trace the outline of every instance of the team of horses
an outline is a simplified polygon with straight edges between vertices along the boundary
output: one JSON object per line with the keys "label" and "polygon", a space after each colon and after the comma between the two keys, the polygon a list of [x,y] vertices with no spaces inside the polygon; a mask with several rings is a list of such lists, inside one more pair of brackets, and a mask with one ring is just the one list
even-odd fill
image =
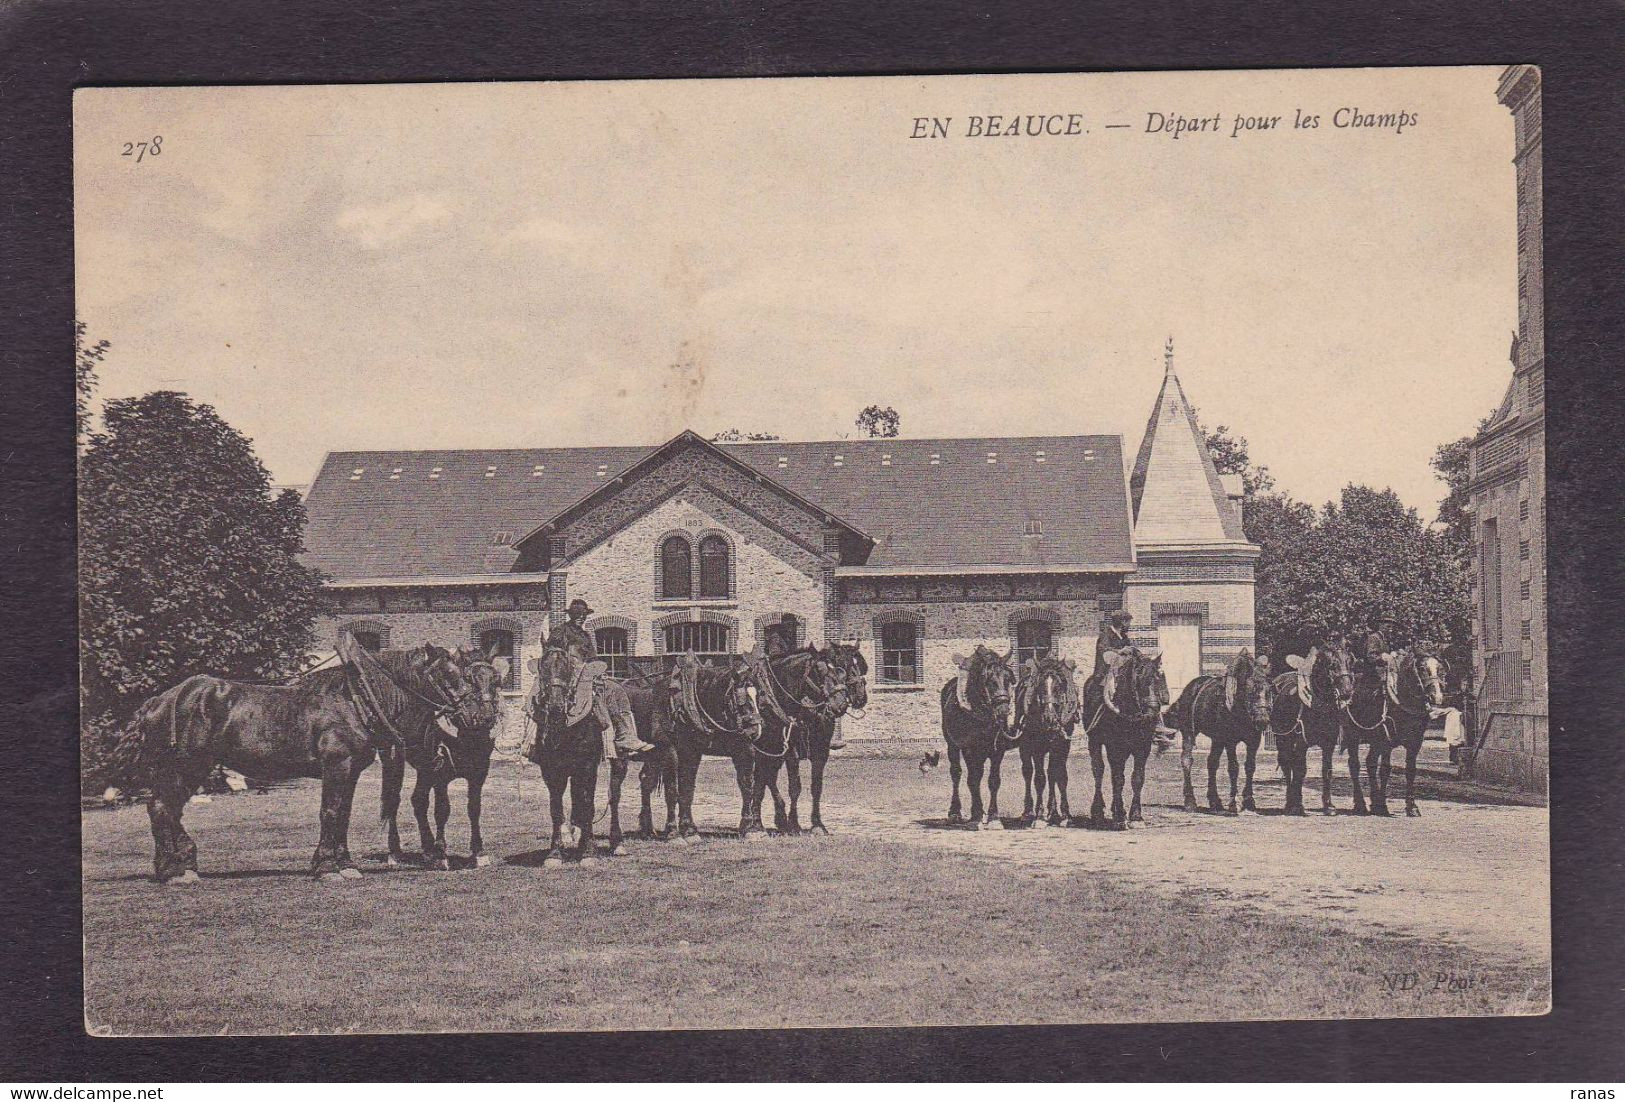
{"label": "team of horses", "polygon": [[[1003,757],[1017,750],[1025,782],[1021,823],[1036,828],[1074,823],[1068,792],[1068,758],[1074,741],[1087,741],[1095,783],[1089,823],[1123,830],[1141,819],[1146,761],[1169,721],[1181,735],[1185,807],[1196,810],[1191,773],[1198,736],[1209,738],[1207,806],[1225,814],[1256,810],[1252,778],[1262,738],[1273,734],[1287,787],[1285,812],[1302,815],[1308,748],[1322,750],[1322,810],[1331,813],[1331,760],[1339,745],[1347,751],[1356,813],[1386,814],[1391,753],[1406,750],[1406,814],[1415,816],[1415,761],[1430,717],[1443,704],[1445,667],[1432,649],[1417,646],[1380,662],[1359,662],[1336,638],[1272,673],[1268,659],[1243,651],[1225,674],[1197,676],[1172,703],[1159,651],[1129,647],[1103,655],[1099,670],[1079,684],[1075,662],[1046,656],[1022,662],[979,644],[940,689],[941,720],[952,782],[947,824],[975,829],[1002,829],[998,801]],[[159,881],[195,882],[198,850],[180,822],[187,801],[218,766],[267,782],[310,776],[321,779],[320,832],[311,872],[331,880],[361,876],[347,839],[357,779],[376,757],[383,760],[381,827],[387,865],[402,860],[397,818],[407,765],[416,773],[411,799],[425,864],[449,869],[445,838],[451,780],[466,780],[472,864],[486,865],[479,820],[508,660],[471,648],[417,647],[371,653],[341,635],[338,667],[314,670],[287,684],[255,684],[197,675],[148,700],[137,712],[110,756],[111,783],[145,786]],[[534,730],[523,755],[539,766],[549,795],[552,834],[543,865],[595,861],[595,828],[607,813],[610,854],[624,852],[619,803],[631,762],[624,755],[610,759],[607,808],[596,807],[606,723],[628,714],[651,749],[641,753],[639,834],[682,842],[698,839],[692,806],[700,762],[707,755],[732,759],[740,797],[739,837],[763,835],[763,803],[771,796],[777,831],[801,834],[801,765],[810,769],[809,831],[825,832],[820,799],[837,721],[866,707],[868,666],[858,646],[843,642],[767,656],[757,652],[702,662],[688,655],[620,679],[607,677],[605,666],[551,646],[531,664],[535,689],[526,709]],[[651,804],[656,787],[663,790],[667,817],[657,834]],[[1220,799],[1216,769],[1228,757],[1229,801]],[[1238,749],[1244,751],[1245,781],[1237,807]],[[1371,795],[1369,809],[1360,782],[1361,748]],[[1112,799],[1107,819],[1105,773],[1110,767]],[[960,796],[968,780],[969,816]]]}

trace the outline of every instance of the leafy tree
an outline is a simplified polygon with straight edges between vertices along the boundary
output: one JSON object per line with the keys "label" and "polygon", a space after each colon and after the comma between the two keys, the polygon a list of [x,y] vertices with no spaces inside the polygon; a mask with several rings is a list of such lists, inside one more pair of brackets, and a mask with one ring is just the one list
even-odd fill
{"label": "leafy tree", "polygon": [[1204,425],[1198,425],[1219,474],[1238,474],[1242,476],[1245,497],[1249,499],[1258,494],[1267,493],[1274,489],[1275,481],[1267,466],[1254,466],[1251,461],[1248,438],[1238,435],[1232,436],[1228,426],[1221,425],[1211,431]]}
{"label": "leafy tree", "polygon": [[86,444],[90,418],[90,403],[98,382],[95,366],[104,359],[110,345],[105,339],[92,344],[87,343],[87,325],[81,321],[75,321],[75,381],[76,439],[81,448]]}
{"label": "leafy tree", "polygon": [[710,441],[721,443],[755,441],[775,441],[783,438],[776,434],[760,432],[747,432],[732,427],[712,436]]}
{"label": "leafy tree", "polygon": [[296,672],[314,641],[313,619],[321,611],[321,574],[299,562],[306,513],[297,491],[285,490],[273,497],[268,476],[247,438],[224,422],[212,408],[171,390],[105,403],[102,430],[91,436],[80,466],[80,621],[84,764],[88,777],[106,749],[105,740],[142,700],[198,672],[243,679],[275,678]]}
{"label": "leafy tree", "polygon": [[1475,433],[1439,446],[1430,461],[1431,467],[1446,486],[1447,494],[1439,504],[1437,522],[1443,526],[1454,553],[1465,570],[1469,566],[1472,537],[1472,521],[1468,512],[1469,450],[1472,441],[1487,425],[1493,413],[1481,420]]}
{"label": "leafy tree", "polygon": [[860,412],[855,421],[856,426],[867,436],[873,438],[890,438],[899,436],[900,426],[900,416],[894,408],[871,405]]}

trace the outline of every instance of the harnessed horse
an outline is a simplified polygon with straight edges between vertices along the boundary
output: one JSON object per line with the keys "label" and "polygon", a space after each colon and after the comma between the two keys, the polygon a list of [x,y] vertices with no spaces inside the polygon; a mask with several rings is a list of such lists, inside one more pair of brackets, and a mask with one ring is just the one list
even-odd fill
{"label": "harnessed horse", "polygon": [[[1016,676],[1008,654],[1001,656],[980,643],[969,658],[954,656],[961,673],[944,684],[940,694],[943,732],[949,756],[952,792],[947,822],[956,825],[968,822],[963,815],[959,788],[964,765],[968,765],[971,803],[970,829],[1003,829],[997,806],[1002,755],[1020,740],[1011,727]],[[988,772],[988,800],[984,815],[981,788],[984,765]]]}
{"label": "harnessed horse", "polygon": [[[1095,793],[1091,810],[1091,822],[1098,827],[1104,825],[1103,781],[1106,759],[1110,762],[1114,792],[1112,811],[1114,829],[1127,829],[1130,823],[1143,821],[1141,798],[1145,768],[1163,709],[1170,701],[1160,650],[1147,653],[1132,647],[1105,655],[1109,670],[1101,681],[1092,676],[1084,688],[1085,711],[1093,714],[1086,727],[1095,782]],[[1123,798],[1125,764],[1131,756],[1134,764],[1132,804],[1125,817]]]}
{"label": "harnessed horse", "polygon": [[[427,768],[416,768],[411,804],[420,833],[420,851],[426,864],[442,870],[451,868],[445,845],[445,827],[450,814],[449,782],[457,778],[465,779],[471,858],[476,868],[490,865],[491,857],[483,852],[481,817],[483,790],[495,744],[493,734],[502,685],[507,673],[508,658],[494,658],[479,650],[460,648],[453,657],[490,713],[490,720],[470,726],[459,726],[456,750],[438,754]],[[386,852],[385,865],[398,868],[402,854],[397,819],[407,760],[403,754],[383,754],[380,823]],[[431,834],[429,820],[430,793],[434,797],[434,826]]]}
{"label": "harnessed horse", "polygon": [[[1359,741],[1369,745],[1366,766],[1371,785],[1371,813],[1388,816],[1387,796],[1393,748],[1402,746],[1406,752],[1406,816],[1418,817],[1421,813],[1415,802],[1415,766],[1433,710],[1444,706],[1445,662],[1428,648],[1416,647],[1401,652],[1393,663],[1371,662],[1348,710],[1351,763]],[[1360,793],[1356,777],[1356,800]]]}
{"label": "harnessed horse", "polygon": [[[839,642],[821,649],[811,647],[772,658],[754,659],[758,703],[762,710],[763,734],[758,754],[755,827],[760,828],[760,810],[764,788],[773,795],[777,830],[792,835],[801,833],[798,810],[801,789],[800,760],[810,762],[811,832],[829,833],[821,817],[821,795],[836,722],[852,709],[862,710],[867,704],[867,664],[857,646]],[[788,808],[778,794],[776,780],[781,763],[787,778]]]}
{"label": "harnessed horse", "polygon": [[1016,721],[1024,782],[1024,822],[1035,828],[1063,824],[1071,819],[1068,795],[1068,759],[1081,706],[1080,694],[1075,678],[1076,662],[1046,656],[1029,662],[1018,682]]}
{"label": "harnessed horse", "polygon": [[[1276,741],[1278,762],[1287,779],[1286,812],[1297,815],[1304,815],[1303,790],[1307,768],[1307,753],[1311,745],[1322,749],[1322,814],[1334,814],[1331,798],[1332,761],[1342,732],[1345,710],[1354,693],[1353,658],[1345,642],[1334,640],[1312,648],[1309,657],[1288,656],[1287,663],[1294,668],[1275,676],[1270,729]],[[1363,803],[1356,787],[1356,811],[1364,813]]]}
{"label": "harnessed horse", "polygon": [[110,778],[147,784],[150,790],[148,812],[155,844],[154,870],[158,881],[197,881],[197,847],[180,822],[186,802],[218,764],[267,781],[318,776],[322,782],[320,838],[312,860],[312,873],[327,878],[358,878],[361,874],[348,850],[347,837],[356,781],[380,750],[397,752],[425,768],[433,761],[436,721],[454,715],[461,726],[471,727],[495,717],[487,702],[474,692],[450,652],[431,645],[367,655],[345,634],[338,645],[345,667],[315,671],[287,685],[248,684],[205,675],[193,676],[142,704],[109,758]]}
{"label": "harnessed horse", "polygon": [[[1181,731],[1185,811],[1197,810],[1192,780],[1193,756],[1198,735],[1209,736],[1207,801],[1211,811],[1237,815],[1238,745],[1245,747],[1245,781],[1239,810],[1256,811],[1253,786],[1257,755],[1264,733],[1270,726],[1272,691],[1267,658],[1255,657],[1244,648],[1225,675],[1201,675],[1188,684],[1171,710],[1176,725]],[[1231,795],[1227,807],[1221,804],[1217,784],[1217,767],[1221,754],[1227,756]]]}

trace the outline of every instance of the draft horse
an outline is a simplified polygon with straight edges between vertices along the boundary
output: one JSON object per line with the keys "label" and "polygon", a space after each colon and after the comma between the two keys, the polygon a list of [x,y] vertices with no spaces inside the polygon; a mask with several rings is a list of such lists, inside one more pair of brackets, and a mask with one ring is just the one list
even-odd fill
{"label": "draft horse", "polygon": [[[1353,658],[1349,647],[1339,636],[1311,647],[1308,656],[1287,655],[1286,662],[1290,669],[1275,676],[1270,728],[1276,739],[1278,762],[1287,782],[1285,808],[1289,814],[1304,815],[1303,795],[1309,747],[1321,749],[1322,814],[1334,815],[1331,794],[1333,759],[1342,735],[1345,714],[1354,692]],[[1356,813],[1365,814],[1363,798],[1355,785]],[[1353,758],[1350,769],[1358,767]]]}
{"label": "draft horse", "polygon": [[1421,816],[1415,800],[1416,763],[1433,710],[1444,707],[1444,662],[1429,646],[1417,646],[1398,653],[1392,662],[1373,661],[1357,689],[1349,717],[1360,740],[1368,745],[1366,767],[1371,787],[1371,813],[1388,816],[1387,798],[1393,749],[1403,747],[1406,753],[1405,811],[1408,818]]}
{"label": "draft horse", "polygon": [[[670,744],[675,757],[678,819],[677,837],[683,841],[699,840],[700,834],[693,817],[693,802],[699,767],[704,755],[732,758],[741,797],[740,837],[748,839],[761,832],[760,805],[756,782],[756,745],[762,733],[754,678],[748,658],[733,655],[720,667],[701,664],[693,655],[682,655],[669,677],[628,689],[636,715],[649,715],[650,740],[657,745]],[[644,781],[644,818],[649,819],[648,800],[653,784]]]}
{"label": "draft horse", "polygon": [[399,751],[416,764],[428,767],[439,741],[434,731],[441,716],[451,716],[468,729],[494,719],[491,702],[473,690],[451,652],[432,645],[367,655],[346,635],[339,640],[345,667],[314,671],[287,685],[249,684],[206,675],[195,675],[143,703],[111,754],[110,782],[149,787],[148,813],[155,844],[154,868],[158,881],[196,882],[197,846],[181,824],[186,802],[218,764],[269,781],[315,776],[322,780],[320,838],[312,859],[312,873],[328,880],[361,876],[348,848],[348,830],[357,779],[382,748]]}
{"label": "draft horse", "polygon": [[[425,863],[442,871],[451,868],[445,845],[445,827],[450,814],[449,783],[456,778],[465,780],[471,859],[476,868],[490,866],[492,858],[484,852],[481,830],[482,796],[495,743],[493,735],[502,686],[507,676],[510,661],[472,648],[461,648],[453,654],[474,692],[486,703],[491,719],[473,726],[460,726],[455,745],[450,744],[423,768],[416,768],[411,803],[420,834],[420,851]],[[407,762],[406,755],[385,751],[381,756],[383,770],[380,821],[387,867],[398,868],[402,854],[397,818]],[[434,826],[431,834],[429,820],[430,793],[434,797]]]}
{"label": "draft horse", "polygon": [[[969,657],[953,656],[960,673],[943,684],[940,695],[943,731],[949,759],[953,790],[947,820],[952,825],[967,824],[962,812],[960,785],[963,769],[968,765],[971,812],[968,822],[969,829],[1003,829],[997,806],[1002,757],[1018,738],[1011,733],[1016,674],[1011,664],[1011,653],[1001,656],[980,643]],[[988,798],[984,816],[981,788],[984,766],[987,770]]]}
{"label": "draft horse", "polygon": [[[1257,755],[1264,734],[1270,727],[1272,692],[1268,659],[1243,648],[1224,675],[1202,675],[1190,681],[1171,710],[1171,717],[1183,736],[1181,756],[1184,778],[1184,809],[1191,812],[1197,809],[1192,779],[1193,758],[1198,735],[1209,737],[1207,800],[1210,811],[1237,814],[1238,746],[1245,748],[1245,782],[1241,798],[1240,811],[1256,811],[1253,786]],[[1227,806],[1221,803],[1217,785],[1217,769],[1221,755],[1227,756],[1231,795]]]}
{"label": "draft horse", "polygon": [[[809,763],[811,808],[808,831],[828,834],[820,812],[823,783],[837,721],[855,709],[860,715],[867,704],[867,663],[857,645],[838,642],[824,648],[810,647],[758,661],[754,669],[764,728],[759,754],[756,802],[758,820],[764,788],[773,794],[777,830],[790,835],[801,834],[798,805],[801,792],[800,761]],[[778,795],[776,780],[781,763],[786,773],[788,805]]]}
{"label": "draft horse", "polygon": [[[1095,787],[1090,820],[1097,827],[1104,826],[1103,774],[1109,758],[1114,792],[1112,823],[1116,830],[1127,829],[1130,823],[1143,821],[1141,801],[1145,768],[1163,710],[1170,702],[1160,651],[1130,647],[1103,655],[1108,666],[1102,678],[1091,677],[1085,687],[1084,710],[1091,716],[1087,728]],[[1126,764],[1132,757],[1132,804],[1125,815],[1123,792]]]}
{"label": "draft horse", "polygon": [[1080,694],[1075,678],[1076,662],[1047,656],[1027,662],[1017,686],[1016,728],[1024,781],[1023,822],[1035,828],[1063,824],[1072,819],[1068,797],[1068,760],[1081,707]]}

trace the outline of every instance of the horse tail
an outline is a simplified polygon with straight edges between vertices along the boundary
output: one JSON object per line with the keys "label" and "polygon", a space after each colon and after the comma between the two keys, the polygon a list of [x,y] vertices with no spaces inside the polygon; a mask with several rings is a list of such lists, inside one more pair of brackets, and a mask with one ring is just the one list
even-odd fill
{"label": "horse tail", "polygon": [[1185,731],[1188,722],[1196,719],[1195,712],[1196,702],[1201,690],[1207,684],[1208,678],[1198,677],[1192,679],[1185,687],[1175,702],[1164,712],[1164,724]]}
{"label": "horse tail", "polygon": [[167,734],[169,748],[177,742],[179,699],[184,683],[145,700],[128,720],[100,770],[98,780],[113,788],[133,788],[144,780],[156,756],[166,749],[163,740]]}

